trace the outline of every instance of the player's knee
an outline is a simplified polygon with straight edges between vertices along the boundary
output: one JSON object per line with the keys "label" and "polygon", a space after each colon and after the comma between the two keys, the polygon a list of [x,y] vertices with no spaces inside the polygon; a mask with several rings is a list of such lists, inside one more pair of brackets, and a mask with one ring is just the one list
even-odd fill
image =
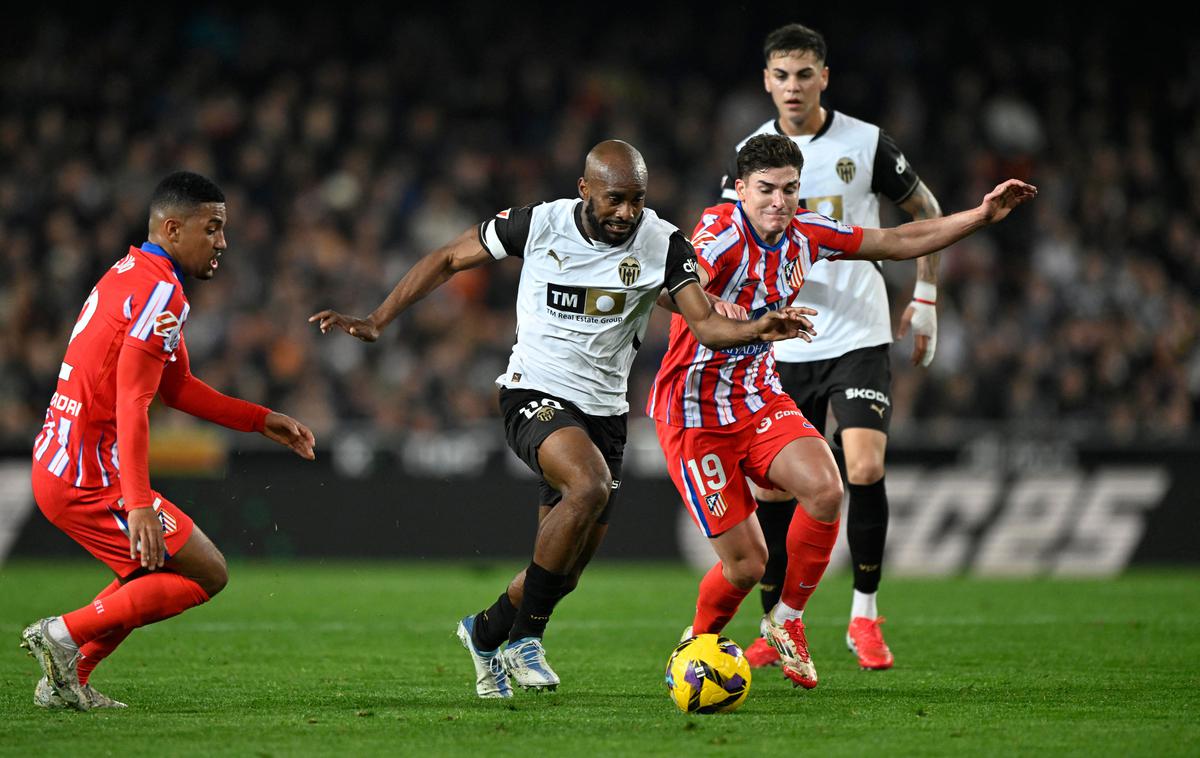
{"label": "player's knee", "polygon": [[752,589],[762,578],[765,572],[768,555],[765,543],[745,554],[732,559],[723,561],[723,574],[728,581],[737,588],[744,590]]}
{"label": "player's knee", "polygon": [[819,521],[832,522],[838,518],[843,500],[843,487],[840,477],[830,476],[822,479],[813,490],[804,503],[806,509],[811,516]]}
{"label": "player's knee", "polygon": [[742,590],[750,590],[761,580],[765,571],[766,559],[765,553],[762,557],[756,556],[724,564],[724,576],[732,585]]}
{"label": "player's knee", "polygon": [[597,473],[581,479],[568,489],[568,492],[564,493],[564,501],[568,496],[593,519],[599,516],[606,506],[612,489],[612,480],[607,470],[602,473]]}
{"label": "player's knee", "polygon": [[210,599],[215,596],[227,586],[228,582],[228,575],[227,570],[223,564],[220,568],[215,570],[204,578],[201,583],[202,587],[208,595]]}
{"label": "player's knee", "polygon": [[885,476],[884,460],[871,456],[859,460],[847,461],[847,477],[850,483],[856,485],[869,485],[877,482]]}
{"label": "player's knee", "polygon": [[228,572],[226,563],[222,555],[217,553],[212,560],[207,562],[202,572],[194,579],[211,599],[224,589],[228,583]]}

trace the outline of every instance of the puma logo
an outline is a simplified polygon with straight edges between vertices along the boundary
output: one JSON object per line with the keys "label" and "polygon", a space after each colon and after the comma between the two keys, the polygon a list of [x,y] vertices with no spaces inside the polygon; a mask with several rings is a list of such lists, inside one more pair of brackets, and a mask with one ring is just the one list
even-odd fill
{"label": "puma logo", "polygon": [[884,417],[885,408],[874,403],[872,403],[869,407],[873,410],[878,413],[881,419]]}
{"label": "puma logo", "polygon": [[562,270],[562,267],[566,260],[568,260],[570,256],[560,257],[555,251],[551,250],[548,253],[549,257],[553,258],[556,262],[560,271]]}

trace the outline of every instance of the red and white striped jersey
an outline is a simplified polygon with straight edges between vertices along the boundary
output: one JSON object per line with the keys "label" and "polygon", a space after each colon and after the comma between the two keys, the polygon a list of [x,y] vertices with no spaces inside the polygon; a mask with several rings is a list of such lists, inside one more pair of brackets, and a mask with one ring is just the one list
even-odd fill
{"label": "red and white striped jersey", "polygon": [[[812,211],[800,209],[782,238],[773,246],[766,245],[756,234],[739,203],[726,203],[706,209],[691,238],[700,264],[710,276],[705,290],[721,299],[744,306],[753,319],[791,304],[813,265],[824,259],[852,258],[862,244],[862,228],[841,223]],[[776,371],[772,343],[758,343],[716,352],[700,345],[678,313],[672,318],[668,348],[650,394],[646,413],[659,422],[683,427],[712,427],[733,424],[754,414],[774,395],[783,394]]]}
{"label": "red and white striped jersey", "polygon": [[165,361],[172,360],[182,341],[182,329],[190,307],[183,290],[180,273],[164,250],[148,242],[142,249],[131,247],[128,254],[109,269],[88,296],[70,337],[55,389],[41,430],[34,443],[33,455],[36,462],[76,487],[89,488],[108,486],[115,480],[119,469],[116,429],[117,359],[122,347],[138,349]]}

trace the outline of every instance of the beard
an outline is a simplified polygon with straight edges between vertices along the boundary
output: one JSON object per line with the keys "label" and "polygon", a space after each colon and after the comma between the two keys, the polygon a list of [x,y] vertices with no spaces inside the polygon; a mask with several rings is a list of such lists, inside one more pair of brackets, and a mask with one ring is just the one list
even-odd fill
{"label": "beard", "polygon": [[589,198],[584,209],[584,214],[589,226],[596,234],[598,239],[603,243],[614,246],[622,244],[629,239],[637,225],[636,220],[630,224],[628,231],[621,233],[614,233],[602,224],[596,215],[594,209],[594,199]]}

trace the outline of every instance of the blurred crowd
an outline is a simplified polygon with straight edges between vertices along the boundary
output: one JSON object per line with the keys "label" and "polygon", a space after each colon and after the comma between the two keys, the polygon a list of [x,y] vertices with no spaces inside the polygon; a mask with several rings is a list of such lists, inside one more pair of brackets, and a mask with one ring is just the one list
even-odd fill
{"label": "blurred crowd", "polygon": [[[146,235],[147,200],[159,177],[181,167],[215,178],[228,195],[230,249],[214,281],[188,286],[192,307],[185,332],[195,372],[215,387],[301,417],[321,436],[358,426],[393,432],[469,429],[496,415],[493,379],[503,371],[512,339],[519,261],[505,261],[460,275],[396,322],[375,346],[316,330],[305,319],[326,306],[364,316],[420,256],[501,208],[573,195],[586,150],[600,138],[621,137],[641,149],[650,167],[649,205],[688,232],[717,192],[734,143],[773,113],[761,85],[761,38],[774,26],[796,19],[824,31],[830,46],[827,105],[880,124],[892,134],[947,212],[972,207],[999,180],[1014,175],[1040,185],[1038,201],[942,255],[937,356],[930,370],[910,368],[908,341],[894,346],[894,433],[899,437],[954,436],[990,423],[1014,431],[1126,442],[1194,437],[1200,405],[1200,42],[1183,38],[1130,71],[1140,38],[1112,22],[1042,19],[1036,30],[982,10],[945,18],[898,17],[869,20],[825,11],[811,17],[751,17],[737,7],[688,18],[648,10],[612,23],[561,6],[529,18],[513,9],[445,6],[436,10],[159,11],[150,16],[38,16],[0,56],[0,442],[19,449],[36,434],[77,311],[97,277]],[[629,401],[637,417],[665,345],[665,316],[659,313],[637,361]],[[913,264],[885,267],[897,321],[912,291]]]}

